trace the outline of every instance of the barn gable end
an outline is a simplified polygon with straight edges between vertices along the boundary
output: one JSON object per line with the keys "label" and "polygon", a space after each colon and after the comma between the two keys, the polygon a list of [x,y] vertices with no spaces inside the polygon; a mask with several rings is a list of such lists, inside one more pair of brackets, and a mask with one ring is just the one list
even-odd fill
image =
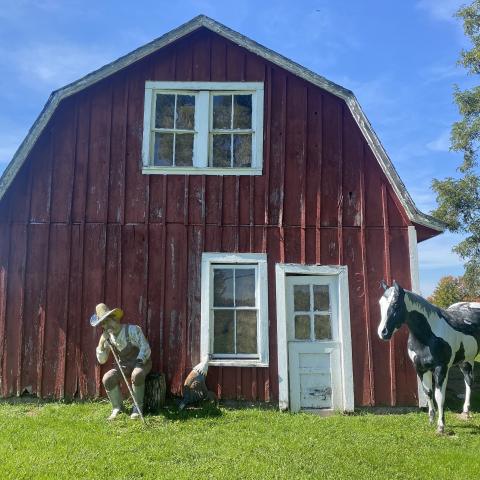
{"label": "barn gable end", "polygon": [[[278,401],[277,351],[275,307],[275,263],[348,265],[355,405],[412,404],[416,402],[416,379],[407,363],[403,331],[392,345],[381,343],[374,334],[378,318],[379,279],[395,279],[410,288],[408,227],[422,224],[422,239],[437,233],[441,226],[416,210],[393,168],[380,162],[375,137],[368,137],[350,93],[338,86],[337,95],[310,80],[304,71],[283,68],[275,55],[259,55],[249,43],[236,44],[211,20],[201,16],[192,30],[128,64],[113,72],[61,99],[31,145],[21,147],[4,179],[0,209],[0,299],[0,372],[2,397],[26,391],[46,397],[89,397],[101,394],[101,368],[94,359],[97,334],[85,321],[99,301],[122,306],[129,320],[142,326],[152,345],[154,369],[166,372],[170,393],[178,394],[187,371],[200,360],[201,264],[202,252],[266,253],[268,258],[269,367],[212,367],[207,381],[221,398]],[[211,81],[264,82],[263,175],[257,176],[143,175],[141,158],[145,81]]]}

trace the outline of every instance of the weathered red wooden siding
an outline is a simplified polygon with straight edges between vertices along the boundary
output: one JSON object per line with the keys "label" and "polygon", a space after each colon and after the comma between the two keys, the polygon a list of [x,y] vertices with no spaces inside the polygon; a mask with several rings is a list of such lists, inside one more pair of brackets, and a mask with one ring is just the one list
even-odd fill
{"label": "weathered red wooden siding", "polygon": [[[416,380],[406,357],[405,331],[388,344],[377,339],[379,281],[395,279],[410,288],[407,228],[409,222],[344,102],[210,32],[200,31],[62,102],[0,206],[0,364],[1,396],[20,394],[26,390],[45,397],[88,397],[100,394],[103,368],[97,365],[94,352],[99,333],[89,326],[88,319],[98,301],[124,307],[128,321],[142,325],[153,347],[154,368],[166,372],[171,392],[178,394],[185,374],[200,358],[200,260],[203,251],[268,252],[270,368],[211,368],[208,382],[221,398],[275,401],[278,397],[275,285],[275,262],[348,265],[349,271],[355,400],[356,405],[415,404]],[[145,80],[265,81],[264,175],[255,177],[175,176],[148,176],[140,174]]]}

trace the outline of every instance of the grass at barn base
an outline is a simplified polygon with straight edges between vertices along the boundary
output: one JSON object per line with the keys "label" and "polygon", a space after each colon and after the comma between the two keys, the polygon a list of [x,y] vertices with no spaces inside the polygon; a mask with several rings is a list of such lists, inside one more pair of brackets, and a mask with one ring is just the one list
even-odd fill
{"label": "grass at barn base", "polygon": [[105,421],[111,409],[106,402],[65,404],[59,403],[36,404],[32,403],[9,404],[0,402],[0,475],[1,479],[64,478],[90,479],[97,478],[122,479],[152,478],[199,479],[211,478],[240,479],[298,478],[435,479],[457,478],[466,479],[480,478],[480,412],[469,423],[459,420],[455,412],[447,412],[447,426],[455,432],[449,436],[436,436],[434,427],[428,424],[426,413],[377,415],[365,413],[347,416],[338,414],[330,417],[320,417],[315,415],[282,413],[275,410],[207,408],[177,413],[174,407],[167,407],[160,415],[148,417],[149,429],[123,415],[121,419],[111,423]]}

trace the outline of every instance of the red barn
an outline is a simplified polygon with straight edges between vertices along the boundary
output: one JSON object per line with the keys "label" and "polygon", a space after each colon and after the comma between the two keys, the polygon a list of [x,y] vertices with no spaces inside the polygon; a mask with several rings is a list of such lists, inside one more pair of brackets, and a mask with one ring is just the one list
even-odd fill
{"label": "red barn", "polygon": [[44,397],[93,397],[101,395],[102,367],[96,363],[95,348],[99,334],[87,321],[98,302],[123,307],[128,322],[141,324],[151,343],[154,369],[165,372],[170,393],[179,394],[185,374],[205,355],[210,355],[209,386],[223,399],[273,402],[286,409],[321,408],[347,410],[364,405],[417,405],[417,381],[406,353],[404,330],[390,343],[381,342],[376,335],[379,313],[380,279],[395,279],[407,288],[418,288],[416,243],[440,233],[443,225],[417,209],[352,93],[207,17],[199,16],[156,40],[53,93],[0,180],[0,392],[3,397],[28,393]]}

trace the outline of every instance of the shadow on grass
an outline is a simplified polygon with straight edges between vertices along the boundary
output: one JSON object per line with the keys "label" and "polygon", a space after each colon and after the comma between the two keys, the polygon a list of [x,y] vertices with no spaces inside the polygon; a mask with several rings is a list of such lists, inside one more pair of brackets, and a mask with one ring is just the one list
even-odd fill
{"label": "shadow on grass", "polygon": [[372,407],[355,407],[355,412],[348,412],[344,415],[352,416],[371,415],[407,415],[413,413],[422,413],[422,409],[418,407],[403,407],[381,406],[376,406]]}
{"label": "shadow on grass", "polygon": [[474,436],[480,435],[480,426],[472,424],[470,421],[463,421],[460,423],[461,422],[457,422],[451,427],[455,430],[463,430],[465,434],[476,435]]}
{"label": "shadow on grass", "polygon": [[208,418],[217,418],[223,415],[221,410],[214,404],[210,403],[206,403],[186,408],[183,410],[179,410],[175,401],[171,401],[157,413],[147,415],[150,417],[157,416],[163,417],[167,420],[174,421],[186,421],[191,419]]}

